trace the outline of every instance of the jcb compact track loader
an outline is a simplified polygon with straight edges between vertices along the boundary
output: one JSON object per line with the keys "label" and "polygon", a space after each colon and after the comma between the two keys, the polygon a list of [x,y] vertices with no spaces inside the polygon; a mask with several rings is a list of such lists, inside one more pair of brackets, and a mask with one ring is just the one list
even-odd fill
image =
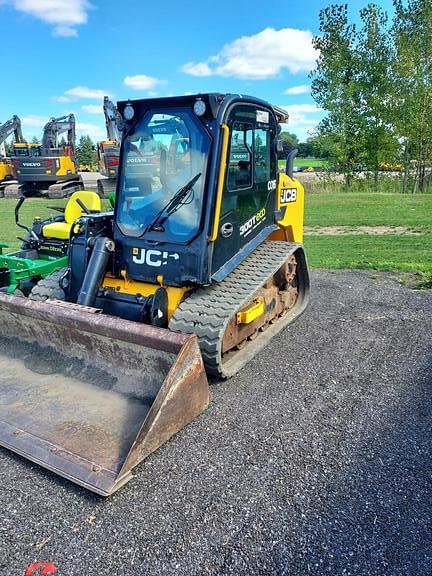
{"label": "jcb compact track loader", "polygon": [[[287,173],[278,173],[278,123],[288,120],[285,112],[251,96],[207,94],[190,96],[122,102],[117,105],[127,125],[120,152],[119,174],[114,212],[81,217],[73,228],[66,269],[41,281],[34,290],[57,299],[39,302],[0,294],[0,323],[7,328],[0,340],[0,444],[100,494],[109,495],[129,479],[134,466],[205,409],[209,401],[206,373],[220,377],[230,377],[305,309],[310,282],[302,242],[304,190],[288,166]],[[130,159],[146,153],[155,169],[138,179]]]}
{"label": "jcb compact track loader", "polygon": [[[41,145],[15,145],[12,159],[18,184],[11,184],[6,187],[4,192],[5,196],[14,197],[24,194],[34,194],[46,195],[51,198],[62,198],[76,191],[82,190],[84,186],[81,177],[78,172],[78,163],[75,147],[75,115],[71,115],[58,118],[51,118],[45,126]],[[67,144],[63,146],[59,144],[59,136],[67,132]]]}

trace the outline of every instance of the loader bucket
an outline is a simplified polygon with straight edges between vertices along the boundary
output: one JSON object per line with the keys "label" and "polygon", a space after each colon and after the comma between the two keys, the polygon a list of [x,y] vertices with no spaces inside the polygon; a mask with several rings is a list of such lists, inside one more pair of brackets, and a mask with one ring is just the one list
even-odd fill
{"label": "loader bucket", "polygon": [[209,399],[208,384],[196,337],[99,314],[93,310],[55,301],[37,302],[0,294],[0,445],[5,447],[101,495],[108,496],[130,479],[132,468],[207,408]]}

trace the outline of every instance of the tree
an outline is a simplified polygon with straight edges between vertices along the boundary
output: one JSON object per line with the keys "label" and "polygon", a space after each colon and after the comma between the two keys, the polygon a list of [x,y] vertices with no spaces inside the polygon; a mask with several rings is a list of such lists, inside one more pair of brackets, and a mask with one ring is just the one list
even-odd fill
{"label": "tree", "polygon": [[278,156],[281,158],[287,158],[289,152],[293,149],[298,148],[299,144],[299,140],[296,134],[287,132],[288,131],[284,131],[279,134],[279,139],[281,140],[283,148],[283,152]]}
{"label": "tree", "polygon": [[79,164],[88,165],[94,165],[95,147],[92,140],[87,134],[86,136],[81,136],[77,148],[77,155]]}
{"label": "tree", "polygon": [[394,0],[395,14],[392,31],[396,54],[392,71],[394,88],[393,111],[394,122],[404,149],[404,182],[403,189],[407,192],[411,161],[414,161],[415,171],[411,191],[424,191],[429,184],[430,174],[427,170],[432,160],[432,4],[430,0],[409,0],[406,4],[401,0]]}
{"label": "tree", "polygon": [[327,142],[331,162],[339,172],[344,174],[346,184],[351,185],[355,171],[364,159],[364,121],[361,111],[362,96],[358,81],[359,77],[360,62],[357,50],[357,36],[356,25],[348,23],[347,5],[332,5],[320,11],[320,34],[314,37],[313,45],[319,52],[316,69],[312,74],[312,94],[317,103],[328,113],[319,126],[317,131],[321,139]]}
{"label": "tree", "polygon": [[392,96],[392,87],[390,71],[394,60],[394,52],[388,29],[388,16],[380,7],[370,4],[359,12],[364,27],[358,32],[356,51],[358,55],[358,83],[360,91],[360,112],[362,117],[364,150],[364,163],[368,170],[373,173],[375,188],[378,184],[379,169],[381,162],[393,160],[398,151],[399,145],[392,124],[391,106]]}

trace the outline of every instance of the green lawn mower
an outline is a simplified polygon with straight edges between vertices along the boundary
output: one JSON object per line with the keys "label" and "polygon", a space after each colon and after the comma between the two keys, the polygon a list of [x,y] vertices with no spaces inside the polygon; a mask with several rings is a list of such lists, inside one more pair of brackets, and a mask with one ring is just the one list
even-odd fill
{"label": "green lawn mower", "polygon": [[5,254],[3,250],[8,248],[8,244],[0,243],[0,292],[22,296],[28,296],[32,289],[39,280],[62,268],[67,266],[67,254],[70,236],[72,228],[77,219],[84,215],[101,211],[101,199],[95,192],[81,191],[72,194],[65,207],[49,206],[50,209],[58,211],[63,214],[45,220],[35,217],[31,229],[19,221],[19,210],[26,199],[26,195],[20,198],[15,208],[15,221],[17,226],[26,231],[26,236],[17,238],[22,241],[21,250]]}

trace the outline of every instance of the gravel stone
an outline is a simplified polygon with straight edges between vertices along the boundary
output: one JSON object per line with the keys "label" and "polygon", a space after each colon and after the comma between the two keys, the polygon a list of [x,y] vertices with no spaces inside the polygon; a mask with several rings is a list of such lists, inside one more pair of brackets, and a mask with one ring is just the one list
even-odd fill
{"label": "gravel stone", "polygon": [[[431,378],[432,292],[414,291],[398,283],[396,274],[313,270],[311,302],[306,312],[229,381],[213,381],[210,409],[139,466],[132,481],[109,499],[102,499],[4,449],[0,449],[0,573],[22,575],[30,564],[41,560],[55,563],[63,576],[122,574],[126,576],[271,575],[283,576],[336,575],[404,576],[432,574],[432,407]],[[50,537],[41,550],[36,546]]]}

